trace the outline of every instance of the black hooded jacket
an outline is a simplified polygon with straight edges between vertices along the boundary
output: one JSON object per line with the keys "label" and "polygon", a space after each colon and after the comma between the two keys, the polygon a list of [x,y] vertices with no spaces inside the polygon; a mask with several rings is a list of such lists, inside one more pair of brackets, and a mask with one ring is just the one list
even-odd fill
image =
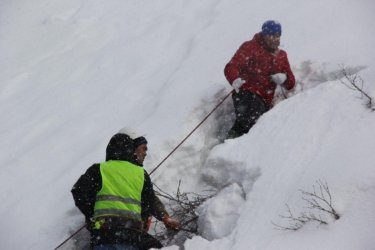
{"label": "black hooded jacket", "polygon": [[[74,185],[71,191],[75,202],[75,204],[84,215],[88,226],[90,225],[90,219],[92,218],[94,211],[94,205],[96,201],[96,196],[102,187],[102,179],[100,169],[100,164],[96,163],[91,166],[78,180]],[[115,160],[127,161],[137,165],[141,165],[136,160],[134,153],[135,150],[133,141],[127,134],[116,134],[111,139],[106,149],[106,161]],[[156,196],[153,190],[153,186],[148,173],[144,170],[144,184],[141,196],[142,218],[145,219],[150,215],[155,216],[158,220],[162,220],[162,217],[167,213],[164,206]],[[98,232],[101,234],[105,234],[106,237],[100,237],[105,241],[110,241],[108,242],[91,242],[95,245],[99,243],[118,243],[122,241],[111,237],[112,232],[107,230],[106,232]],[[128,236],[137,237],[139,236],[133,233],[126,232]]]}

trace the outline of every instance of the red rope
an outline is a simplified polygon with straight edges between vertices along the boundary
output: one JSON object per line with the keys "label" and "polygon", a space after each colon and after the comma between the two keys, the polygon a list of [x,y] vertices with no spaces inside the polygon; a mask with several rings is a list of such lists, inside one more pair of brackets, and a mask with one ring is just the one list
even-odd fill
{"label": "red rope", "polygon": [[[195,132],[208,118],[213,112],[215,112],[218,107],[233,93],[233,90],[225,96],[212,110],[212,111],[208,113],[204,119],[184,138],[165,158],[150,172],[150,175],[156,171],[175,151]],[[74,233],[70,236],[54,249],[55,250],[59,248],[81,231],[86,225],[85,223],[81,228],[80,228]]]}

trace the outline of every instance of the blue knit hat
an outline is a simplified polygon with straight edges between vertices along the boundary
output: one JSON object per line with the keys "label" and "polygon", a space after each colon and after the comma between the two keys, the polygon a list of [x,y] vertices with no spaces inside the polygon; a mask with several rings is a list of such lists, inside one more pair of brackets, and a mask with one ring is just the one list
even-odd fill
{"label": "blue knit hat", "polygon": [[278,22],[273,20],[269,20],[265,22],[264,23],[262,26],[262,34],[265,35],[281,35],[282,31],[281,28],[281,24]]}

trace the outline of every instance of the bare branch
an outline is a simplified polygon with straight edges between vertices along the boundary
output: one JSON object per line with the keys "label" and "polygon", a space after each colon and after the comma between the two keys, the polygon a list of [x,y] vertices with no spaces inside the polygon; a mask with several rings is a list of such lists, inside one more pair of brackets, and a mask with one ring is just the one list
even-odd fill
{"label": "bare branch", "polygon": [[368,101],[366,105],[371,111],[375,111],[374,105],[371,97],[363,90],[364,82],[362,78],[359,75],[355,74],[356,75],[351,74],[348,71],[344,66],[340,66],[342,67],[341,73],[342,71],[342,74],[345,78],[347,82],[341,79],[340,81],[346,86],[351,89],[357,91],[361,93],[362,99],[364,95],[366,97]]}
{"label": "bare branch", "polygon": [[323,180],[318,180],[317,183],[319,187],[320,192],[321,193],[317,194],[314,184],[313,187],[314,192],[308,192],[301,190],[300,190],[302,194],[302,199],[305,200],[308,205],[309,205],[308,208],[313,209],[321,210],[322,211],[330,214],[335,218],[333,219],[337,220],[341,217],[340,216],[333,207],[332,202],[332,197],[327,183],[322,181]]}
{"label": "bare branch", "polygon": [[316,181],[318,188],[313,184],[313,191],[311,192],[300,190],[302,194],[302,199],[308,204],[307,208],[311,210],[311,212],[302,212],[299,216],[295,216],[292,212],[288,204],[285,204],[287,208],[287,215],[280,215],[281,219],[286,219],[288,223],[286,226],[281,225],[271,222],[278,230],[290,230],[294,231],[299,229],[305,224],[309,222],[316,222],[320,224],[327,225],[328,223],[326,219],[320,213],[331,215],[337,221],[340,217],[340,216],[333,207],[332,202],[332,198],[327,182],[324,182],[321,180]]}
{"label": "bare branch", "polygon": [[159,227],[159,222],[154,220],[154,229],[156,232],[155,237],[161,241],[165,245],[175,244],[178,245],[182,245],[185,240],[199,234],[198,233],[198,227],[197,223],[199,218],[195,210],[204,202],[208,199],[214,196],[213,191],[205,191],[209,194],[198,194],[191,192],[181,192],[181,180],[179,180],[177,190],[175,195],[173,196],[162,190],[154,184],[154,186],[159,190],[154,192],[159,196],[164,198],[168,200],[167,204],[166,202],[170,216],[180,221],[181,225],[181,230],[177,233],[173,231],[168,230],[163,227]]}

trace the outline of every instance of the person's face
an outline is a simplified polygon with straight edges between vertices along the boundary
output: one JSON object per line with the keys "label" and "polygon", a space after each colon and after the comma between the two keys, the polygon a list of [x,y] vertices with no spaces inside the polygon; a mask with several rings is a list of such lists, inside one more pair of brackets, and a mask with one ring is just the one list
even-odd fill
{"label": "person's face", "polygon": [[135,149],[135,153],[137,160],[140,164],[143,164],[144,160],[147,155],[147,144],[142,144],[140,145]]}
{"label": "person's face", "polygon": [[280,43],[280,37],[282,36],[278,35],[265,35],[264,38],[264,40],[266,44],[270,49],[275,50],[279,47]]}

